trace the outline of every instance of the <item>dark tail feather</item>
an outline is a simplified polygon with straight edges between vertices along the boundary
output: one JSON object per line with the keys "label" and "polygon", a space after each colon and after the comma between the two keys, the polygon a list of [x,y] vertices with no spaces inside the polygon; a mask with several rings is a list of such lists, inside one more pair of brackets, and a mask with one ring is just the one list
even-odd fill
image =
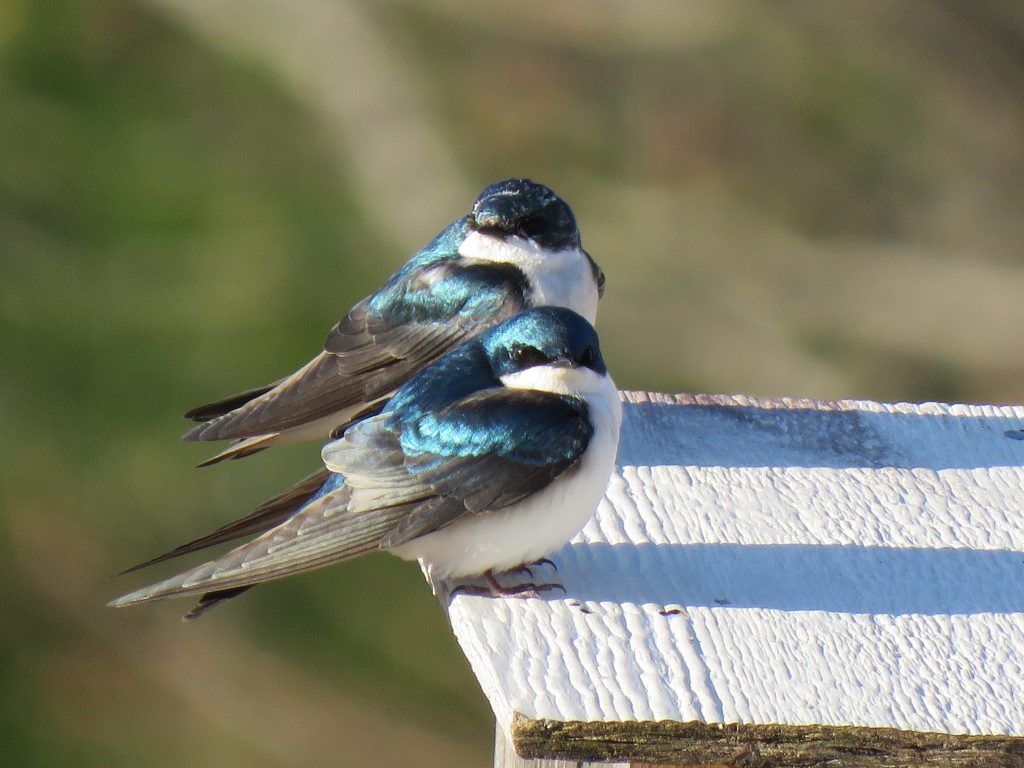
{"label": "dark tail feather", "polygon": [[229,589],[211,592],[204,594],[193,608],[182,617],[183,621],[191,621],[196,620],[215,607],[228,600],[238,596],[251,588],[255,585],[248,585]]}
{"label": "dark tail feather", "polygon": [[185,414],[185,418],[198,422],[206,422],[230,412],[273,389],[279,382],[274,383],[236,394],[217,401],[194,408]]}
{"label": "dark tail feather", "polygon": [[288,519],[311,499],[329,478],[331,474],[329,470],[322,469],[306,478],[288,490],[266,501],[250,514],[228,524],[205,536],[198,538],[147,561],[122,571],[121,575],[133,572],[157,563],[249,535],[263,533]]}
{"label": "dark tail feather", "polygon": [[210,466],[226,460],[234,460],[246,457],[257,453],[271,446],[262,444],[263,441],[271,439],[274,435],[269,435],[260,439],[250,438],[246,438],[239,440],[232,446],[200,462],[195,466],[198,468]]}

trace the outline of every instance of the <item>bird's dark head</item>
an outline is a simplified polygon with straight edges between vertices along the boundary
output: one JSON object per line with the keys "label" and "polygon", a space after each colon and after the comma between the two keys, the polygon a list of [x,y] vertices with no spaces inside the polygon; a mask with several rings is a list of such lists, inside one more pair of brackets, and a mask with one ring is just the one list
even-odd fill
{"label": "bird's dark head", "polygon": [[546,186],[524,179],[508,179],[488,186],[476,199],[469,215],[470,224],[478,231],[502,238],[516,236],[531,240],[543,248],[558,250],[581,246],[580,236],[576,220],[572,210],[567,203]]}
{"label": "bird's dark head", "polygon": [[546,306],[530,309],[507,320],[487,332],[481,340],[495,374],[499,378],[538,366],[552,366],[558,368],[588,369],[603,376],[607,371],[601,352],[597,333],[587,320],[567,308]]}

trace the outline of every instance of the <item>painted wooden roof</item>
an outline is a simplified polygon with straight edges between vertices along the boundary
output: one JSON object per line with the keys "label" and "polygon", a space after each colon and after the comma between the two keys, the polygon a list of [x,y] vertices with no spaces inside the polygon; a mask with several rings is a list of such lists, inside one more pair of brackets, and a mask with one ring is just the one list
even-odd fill
{"label": "painted wooden roof", "polygon": [[558,569],[540,565],[535,577],[565,585],[539,599],[509,599],[456,595],[448,607],[452,626],[505,732],[516,742],[516,729],[526,723],[669,721],[677,723],[892,728],[915,732],[1024,736],[1024,411],[1024,407],[771,400],[724,396],[673,396],[627,392],[617,467],[598,512],[581,533],[552,557]]}

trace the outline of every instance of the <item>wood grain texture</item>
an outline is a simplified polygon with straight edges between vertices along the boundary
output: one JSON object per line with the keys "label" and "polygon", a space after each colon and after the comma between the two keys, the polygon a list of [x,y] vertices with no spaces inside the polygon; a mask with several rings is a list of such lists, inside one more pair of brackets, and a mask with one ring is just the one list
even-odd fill
{"label": "wood grain texture", "polygon": [[742,766],[752,768],[822,768],[827,765],[848,768],[900,768],[911,765],[950,768],[1018,768],[1024,764],[1024,738],[988,736],[962,736],[862,727],[755,725],[710,725],[702,723],[654,722],[600,723],[539,721],[516,717],[513,724],[513,741],[524,759],[538,754],[602,764],[627,762],[656,765]]}
{"label": "wood grain texture", "polygon": [[[528,754],[543,755],[543,739],[564,749],[584,725],[600,724],[622,759],[686,762],[688,754],[650,755],[630,740],[643,734],[637,723],[662,722],[692,728],[694,744],[720,732],[734,739],[699,761],[740,764],[729,750],[757,747],[758,760],[772,760],[769,734],[789,745],[789,765],[816,765],[831,748],[849,749],[847,760],[888,759],[938,745],[950,743],[949,758],[985,744],[1008,765],[1020,763],[1014,738],[987,742],[947,737],[1024,737],[1024,563],[1024,407],[929,405],[627,394],[617,468],[595,518],[537,576],[566,586],[539,599],[512,600],[458,594],[448,606],[452,626],[505,732]],[[549,754],[590,760],[589,739],[577,739],[581,751]],[[513,717],[565,728],[513,729]],[[846,733],[855,741],[829,747]],[[435,584],[445,603],[448,585]]]}
{"label": "wood grain texture", "polygon": [[506,732],[500,725],[496,725],[495,739],[494,768],[585,768],[578,759],[561,760],[547,757],[523,757],[517,753]]}

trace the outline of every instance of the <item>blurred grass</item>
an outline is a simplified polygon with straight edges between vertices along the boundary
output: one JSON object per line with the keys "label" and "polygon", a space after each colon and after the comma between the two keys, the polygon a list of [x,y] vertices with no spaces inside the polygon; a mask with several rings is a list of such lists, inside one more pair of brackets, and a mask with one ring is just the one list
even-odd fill
{"label": "blurred grass", "polygon": [[[100,550],[85,572],[71,574],[92,584],[82,607],[89,619],[120,625],[125,615],[104,616],[103,599],[128,586],[102,578],[176,539],[227,519],[302,475],[315,462],[316,447],[221,472],[192,474],[191,464],[207,451],[177,445],[185,408],[308,360],[340,313],[400,262],[400,256],[385,257],[367,228],[343,169],[325,147],[322,127],[258,66],[217,55],[151,9],[128,3],[26,3],[14,14],[20,28],[4,45],[0,144],[6,147],[0,186],[4,255],[0,333],[2,397],[8,432],[21,437],[1,448],[0,483],[4,490],[4,548],[28,558],[25,543],[8,530],[56,519]],[[232,613],[238,644],[274,648],[390,717],[446,726],[449,736],[486,747],[490,727],[471,678],[414,568],[379,559],[273,590]],[[44,598],[16,558],[6,586],[18,598],[4,629],[5,665],[15,684],[3,686],[4,748],[20,764],[182,764],[188,751],[164,751],[174,732],[152,732],[152,741],[95,743],[57,718],[53,703],[69,697],[130,724],[132,709],[167,695],[135,684],[111,700],[91,687],[101,679],[53,679],[47,664],[85,643],[78,620]],[[216,764],[279,764],[243,742]],[[396,630],[406,621],[434,630],[414,644]],[[109,665],[122,640],[113,634],[94,652]],[[31,557],[69,557],[44,544]],[[280,611],[265,623],[268,601]],[[191,721],[189,733],[210,728]],[[172,624],[174,636],[191,630]],[[26,707],[26,691],[39,697]]]}
{"label": "blurred grass", "polygon": [[190,626],[177,623],[183,603],[114,613],[102,603],[136,581],[105,576],[240,514],[304,474],[316,463],[317,446],[283,449],[200,473],[191,468],[208,450],[176,442],[187,407],[279,376],[310,358],[337,317],[446,223],[490,180],[526,174],[551,185],[575,206],[588,249],[609,274],[599,325],[610,365],[621,387],[799,396],[1021,402],[1024,275],[1024,18],[1012,2],[904,3],[611,2],[375,2],[239,3],[8,0],[0,9],[0,403],[8,438],[0,444],[0,600],[0,754],[13,765],[276,765],[325,764],[488,765],[491,715],[416,567],[382,555],[262,588]]}

